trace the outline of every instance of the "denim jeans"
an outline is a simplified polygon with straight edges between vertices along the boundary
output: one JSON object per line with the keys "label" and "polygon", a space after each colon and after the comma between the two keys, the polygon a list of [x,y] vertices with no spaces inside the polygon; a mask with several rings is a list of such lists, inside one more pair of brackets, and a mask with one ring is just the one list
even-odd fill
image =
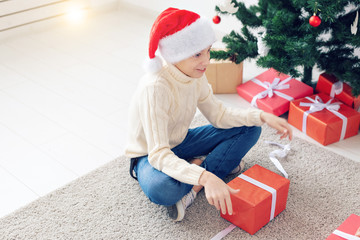
{"label": "denim jeans", "polygon": [[[261,127],[246,127],[246,126],[227,129],[219,129],[209,125],[189,129],[187,136],[182,143],[172,149],[172,150],[178,157],[189,161],[195,157],[207,155],[201,166],[214,174],[220,178],[223,179],[236,167],[240,164],[240,162],[247,152],[256,144],[261,132]],[[180,182],[174,179],[162,172],[157,170],[150,165],[148,161],[148,156],[138,157],[137,165],[134,168],[140,186],[147,197],[153,202],[160,205],[170,206],[174,204],[178,201],[192,189],[193,185]]]}

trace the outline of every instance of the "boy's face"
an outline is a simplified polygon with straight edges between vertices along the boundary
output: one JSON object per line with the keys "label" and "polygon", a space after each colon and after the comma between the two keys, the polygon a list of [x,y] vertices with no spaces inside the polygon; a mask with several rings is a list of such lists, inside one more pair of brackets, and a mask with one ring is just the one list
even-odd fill
{"label": "boy's face", "polygon": [[193,78],[198,78],[202,77],[205,72],[206,68],[209,64],[210,62],[210,52],[211,46],[209,46],[209,47],[205,49],[191,57],[181,61],[175,64],[176,67],[182,72],[186,75]]}

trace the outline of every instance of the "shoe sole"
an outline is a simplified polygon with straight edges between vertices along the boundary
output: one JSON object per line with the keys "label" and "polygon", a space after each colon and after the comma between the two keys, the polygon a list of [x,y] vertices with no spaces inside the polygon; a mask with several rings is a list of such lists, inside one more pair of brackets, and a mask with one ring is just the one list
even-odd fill
{"label": "shoe sole", "polygon": [[178,206],[180,207],[177,206],[182,204],[181,201],[180,201],[175,204],[171,206],[167,207],[168,214],[170,218],[174,220],[175,222],[183,220],[185,214],[185,210],[181,211],[182,210],[182,206]]}

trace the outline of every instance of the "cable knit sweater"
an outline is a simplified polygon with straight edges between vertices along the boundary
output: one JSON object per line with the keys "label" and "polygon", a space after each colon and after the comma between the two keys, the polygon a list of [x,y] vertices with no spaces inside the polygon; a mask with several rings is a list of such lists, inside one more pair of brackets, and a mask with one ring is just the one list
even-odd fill
{"label": "cable knit sweater", "polygon": [[129,115],[128,143],[125,151],[126,157],[133,158],[148,155],[149,163],[156,169],[182,182],[193,185],[198,185],[199,179],[202,173],[205,169],[194,164],[190,164],[186,161],[176,156],[170,149],[178,145],[185,139],[190,125],[196,112],[197,107],[213,126],[219,128],[229,128],[237,126],[259,126],[263,124],[260,118],[261,110],[253,108],[246,109],[228,108],[215,98],[204,74],[202,78],[191,78],[184,74],[173,65],[169,64],[156,74],[147,74],[141,80],[131,103]]}

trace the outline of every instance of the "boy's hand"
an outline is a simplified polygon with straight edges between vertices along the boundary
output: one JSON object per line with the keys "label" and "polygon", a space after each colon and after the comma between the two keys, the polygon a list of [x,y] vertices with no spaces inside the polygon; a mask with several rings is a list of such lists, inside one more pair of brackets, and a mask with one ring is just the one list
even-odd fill
{"label": "boy's hand", "polygon": [[207,171],[204,171],[199,180],[199,184],[201,184],[205,189],[205,194],[208,201],[210,205],[214,205],[217,209],[217,210],[221,210],[222,214],[227,214],[232,215],[233,212],[231,198],[230,199],[230,194],[234,194],[240,191],[241,190],[235,190],[230,187],[222,180],[212,173]]}
{"label": "boy's hand", "polygon": [[282,139],[288,137],[291,141],[293,135],[292,130],[290,126],[285,119],[278,117],[270,113],[264,112],[263,111],[260,115],[261,120],[268,125],[273,128],[277,130],[277,134],[278,134],[282,135],[279,137]]}

